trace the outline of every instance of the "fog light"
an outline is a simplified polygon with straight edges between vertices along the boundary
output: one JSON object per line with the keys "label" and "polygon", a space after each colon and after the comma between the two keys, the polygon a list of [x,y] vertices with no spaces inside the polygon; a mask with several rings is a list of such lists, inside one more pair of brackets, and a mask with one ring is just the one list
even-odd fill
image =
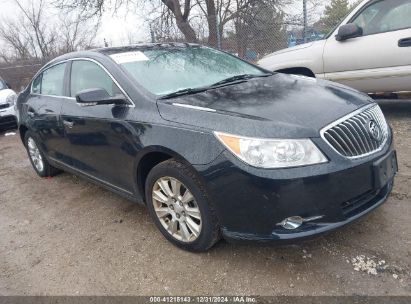
{"label": "fog light", "polygon": [[277,225],[281,226],[286,229],[291,230],[299,228],[303,223],[304,221],[302,217],[298,216],[294,216],[285,219],[281,222],[277,224]]}
{"label": "fog light", "polygon": [[285,219],[281,222],[277,224],[277,226],[281,226],[286,229],[289,230],[293,230],[298,228],[305,222],[309,222],[320,219],[324,217],[323,215],[319,216],[315,216],[307,218],[303,218],[300,216],[293,216]]}

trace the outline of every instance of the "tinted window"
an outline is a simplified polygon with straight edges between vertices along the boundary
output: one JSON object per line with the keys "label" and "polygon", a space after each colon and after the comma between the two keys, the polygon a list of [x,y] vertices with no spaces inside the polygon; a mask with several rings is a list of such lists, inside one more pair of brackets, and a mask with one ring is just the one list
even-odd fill
{"label": "tinted window", "polygon": [[107,73],[98,65],[96,63],[84,60],[79,60],[77,61],[73,61],[72,65],[71,76],[71,96],[75,96],[79,92],[83,90],[88,89],[97,88],[106,90],[110,96],[114,96],[122,92],[119,89]]}
{"label": "tinted window", "polygon": [[233,76],[245,74],[261,75],[264,74],[261,70],[231,55],[210,48],[202,47],[176,47],[178,46],[164,49],[153,49],[114,54],[110,56],[126,70],[141,85],[154,94],[160,95],[169,93],[188,88],[193,88],[211,85],[222,80]]}
{"label": "tinted window", "polygon": [[32,88],[32,93],[39,94],[41,93],[41,86],[42,74],[40,74],[40,75],[36,77],[37,78],[33,81]]}
{"label": "tinted window", "polygon": [[364,35],[369,35],[402,29],[411,28],[411,2],[408,0],[393,0],[391,1],[383,1],[377,2],[367,7],[355,18],[353,22],[363,29]]}
{"label": "tinted window", "polygon": [[40,93],[44,95],[48,95],[63,96],[64,94],[64,75],[65,71],[66,63],[62,63],[52,67],[46,70],[42,73],[42,77]]}

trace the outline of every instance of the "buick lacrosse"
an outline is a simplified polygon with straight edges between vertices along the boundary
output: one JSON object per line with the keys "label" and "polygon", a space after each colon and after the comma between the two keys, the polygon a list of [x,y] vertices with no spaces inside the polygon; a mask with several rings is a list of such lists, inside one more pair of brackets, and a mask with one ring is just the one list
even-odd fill
{"label": "buick lacrosse", "polygon": [[391,131],[378,105],[366,95],[344,86],[325,81],[268,72],[229,54],[199,45],[198,44],[149,44],[72,53],[56,58],[41,69],[18,98],[19,132],[35,171],[42,177],[52,176],[63,170],[82,176],[132,200],[146,205],[153,220],[165,238],[181,248],[192,251],[206,251],[222,237],[229,240],[278,241],[293,241],[331,231],[364,215],[383,203],[391,191],[397,166]]}

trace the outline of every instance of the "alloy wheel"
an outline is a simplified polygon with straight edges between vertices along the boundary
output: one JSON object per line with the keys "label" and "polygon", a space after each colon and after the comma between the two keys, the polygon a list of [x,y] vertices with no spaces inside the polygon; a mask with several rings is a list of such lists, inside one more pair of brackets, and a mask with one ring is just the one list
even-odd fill
{"label": "alloy wheel", "polygon": [[201,212],[195,199],[190,190],[180,181],[172,177],[163,177],[155,181],[152,192],[152,199],[155,212],[160,222],[167,232],[178,240],[187,243],[195,241],[200,236],[202,225]]}
{"label": "alloy wheel", "polygon": [[43,159],[41,155],[40,151],[37,146],[33,138],[29,137],[27,142],[28,150],[30,157],[37,171],[42,172],[44,168],[44,164]]}

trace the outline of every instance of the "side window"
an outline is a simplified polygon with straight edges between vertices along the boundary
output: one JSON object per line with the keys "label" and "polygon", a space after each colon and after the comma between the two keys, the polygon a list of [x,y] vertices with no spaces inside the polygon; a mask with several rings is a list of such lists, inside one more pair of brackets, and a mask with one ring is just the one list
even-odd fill
{"label": "side window", "polygon": [[352,22],[363,29],[363,35],[369,35],[387,32],[411,27],[411,18],[409,17],[411,13],[411,3],[407,0],[395,0],[391,1],[379,1],[365,8]]}
{"label": "side window", "polygon": [[368,7],[363,11],[362,10],[361,14],[352,22],[361,28],[363,29],[363,34],[366,35],[370,34],[372,32],[376,30],[372,27],[372,20],[375,18],[379,11],[379,9],[376,5],[372,5]]}
{"label": "side window", "polygon": [[110,77],[100,66],[93,62],[84,60],[78,60],[72,62],[71,75],[71,96],[73,97],[79,92],[83,90],[88,89],[97,88],[106,90],[110,96],[114,96],[122,92],[120,90]]}
{"label": "side window", "polygon": [[43,95],[47,95],[64,96],[64,76],[66,65],[66,63],[62,63],[45,70],[42,74],[40,93]]}
{"label": "side window", "polygon": [[39,75],[35,78],[35,79],[32,84],[32,93],[39,94],[41,93],[41,88],[42,74],[41,74]]}
{"label": "side window", "polygon": [[382,19],[380,29],[383,31],[390,31],[408,28],[411,28],[411,2],[408,2],[396,7],[388,12]]}

